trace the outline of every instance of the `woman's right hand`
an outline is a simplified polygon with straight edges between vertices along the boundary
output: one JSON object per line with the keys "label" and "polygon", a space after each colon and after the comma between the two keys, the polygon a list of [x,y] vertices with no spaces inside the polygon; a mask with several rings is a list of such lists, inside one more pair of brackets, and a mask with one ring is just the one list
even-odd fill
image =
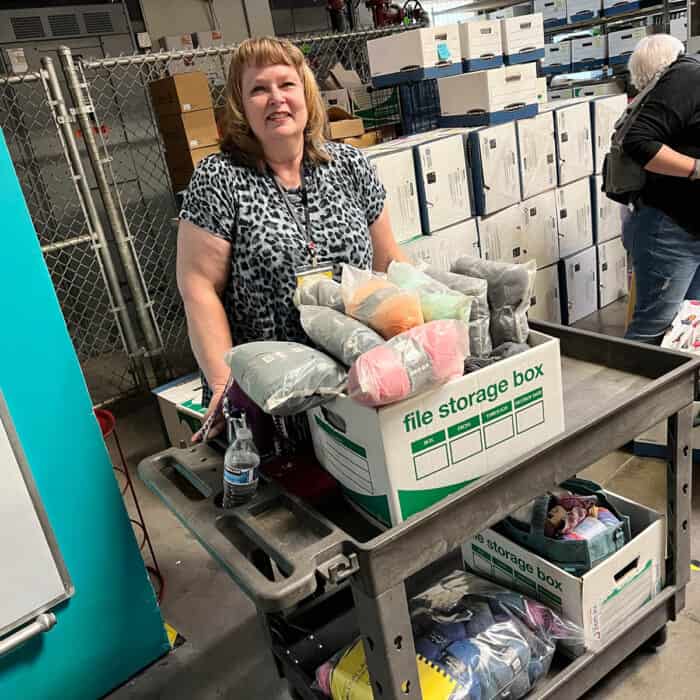
{"label": "woman's right hand", "polygon": [[211,439],[224,431],[225,427],[225,422],[223,414],[222,405],[223,396],[226,389],[225,384],[214,388],[207,412],[204,416],[202,426],[191,438],[192,444],[201,442],[205,437],[204,432],[209,420],[213,419],[207,433],[206,438]]}

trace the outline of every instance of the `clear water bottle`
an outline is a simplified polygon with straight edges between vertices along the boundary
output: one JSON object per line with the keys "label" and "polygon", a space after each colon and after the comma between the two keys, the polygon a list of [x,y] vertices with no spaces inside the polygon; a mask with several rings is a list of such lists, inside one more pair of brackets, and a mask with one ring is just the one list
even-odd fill
{"label": "clear water bottle", "polygon": [[227,399],[224,399],[224,415],[226,420],[229,445],[224,455],[223,497],[222,508],[230,508],[243,503],[252,497],[258,486],[258,469],[260,462],[260,456],[253,440],[250,428],[247,424],[245,413],[241,413],[239,418],[231,416]]}

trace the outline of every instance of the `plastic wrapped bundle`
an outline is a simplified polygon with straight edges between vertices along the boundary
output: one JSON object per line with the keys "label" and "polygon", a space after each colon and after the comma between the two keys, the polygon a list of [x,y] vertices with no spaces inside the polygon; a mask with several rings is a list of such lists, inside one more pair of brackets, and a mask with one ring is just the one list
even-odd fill
{"label": "plastic wrapped bundle", "polygon": [[[548,671],[558,640],[573,646],[582,644],[583,634],[580,628],[562,619],[544,605],[465,572],[454,572],[410,602],[421,693],[425,700],[517,700],[525,696]],[[361,639],[317,669],[316,688],[334,700],[369,700],[373,697]]]}
{"label": "plastic wrapped bundle", "polygon": [[488,283],[483,279],[444,271],[428,265],[424,270],[425,274],[431,278],[443,284],[450,289],[463,294],[473,299],[471,307],[470,322],[470,352],[472,356],[481,357],[487,356],[491,353],[492,345],[490,330],[490,313],[488,301]]}
{"label": "plastic wrapped bundle", "polygon": [[455,319],[468,323],[471,315],[472,298],[451,289],[430,277],[414,266],[407,263],[393,261],[388,267],[388,280],[401,288],[415,291],[419,296],[422,310],[425,321],[448,319]]}
{"label": "plastic wrapped bundle", "polygon": [[343,265],[342,281],[341,286],[345,312],[349,315],[367,325],[380,334],[384,339],[389,339],[405,331],[422,324],[424,320],[418,295],[413,292],[401,289],[381,276],[371,272]]}
{"label": "plastic wrapped bundle", "polygon": [[350,366],[359,356],[375,347],[385,344],[385,340],[374,331],[355,319],[331,308],[320,306],[310,306],[304,305],[299,308],[302,327],[313,343],[345,365]]}
{"label": "plastic wrapped bundle", "polygon": [[299,307],[306,305],[328,307],[340,312],[344,312],[344,307],[340,284],[332,279],[322,278],[306,284],[299,286],[296,290],[293,298],[295,306]]}
{"label": "plastic wrapped bundle", "polygon": [[467,324],[451,319],[435,321],[416,327],[393,338],[385,344],[369,351],[359,357],[349,370],[347,391],[350,397],[363,405],[375,407],[399,401],[463,375],[465,358],[469,353],[469,336]]}
{"label": "plastic wrapped bundle", "polygon": [[506,342],[525,343],[529,335],[527,315],[533,291],[536,271],[536,263],[531,261],[523,265],[497,262],[466,256],[458,259],[452,266],[453,272],[486,280],[488,285],[488,297],[491,314],[490,328],[493,345],[498,346]]}
{"label": "plastic wrapped bundle", "polygon": [[264,411],[272,415],[287,416],[297,414],[327,401],[342,393],[347,376],[344,368],[322,352],[298,343],[273,341],[259,341],[236,346],[227,352],[225,360],[230,368],[234,379],[249,398]]}

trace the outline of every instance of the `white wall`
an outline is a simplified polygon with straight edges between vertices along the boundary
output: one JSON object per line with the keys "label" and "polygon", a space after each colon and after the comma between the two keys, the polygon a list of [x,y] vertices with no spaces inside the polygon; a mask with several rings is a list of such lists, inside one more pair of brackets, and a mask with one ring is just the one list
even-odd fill
{"label": "white wall", "polygon": [[[213,29],[207,1],[203,0],[141,0],[146,27],[156,47],[159,37]],[[262,0],[214,0],[214,9],[227,43],[235,43],[247,38],[249,34],[260,35],[274,33],[269,3]],[[247,8],[247,18],[243,7]]]}

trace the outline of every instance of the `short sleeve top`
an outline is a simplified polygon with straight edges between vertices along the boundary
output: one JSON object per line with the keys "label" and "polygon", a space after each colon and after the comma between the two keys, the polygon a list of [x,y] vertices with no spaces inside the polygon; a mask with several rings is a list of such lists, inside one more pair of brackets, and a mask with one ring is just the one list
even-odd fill
{"label": "short sleeve top", "polygon": [[[306,338],[292,300],[296,285],[295,270],[311,263],[311,254],[306,237],[295,220],[272,176],[237,164],[227,154],[216,154],[203,159],[197,166],[185,196],[180,217],[232,243],[230,275],[223,296],[223,302],[235,344],[261,340],[285,340],[303,342]],[[333,263],[335,277],[339,277],[342,262],[366,269],[371,268],[373,251],[368,227],[380,216],[384,205],[385,191],[374,170],[360,150],[351,146],[329,142],[325,145],[331,162],[309,167],[304,184],[309,212],[310,235],[319,261]]]}

